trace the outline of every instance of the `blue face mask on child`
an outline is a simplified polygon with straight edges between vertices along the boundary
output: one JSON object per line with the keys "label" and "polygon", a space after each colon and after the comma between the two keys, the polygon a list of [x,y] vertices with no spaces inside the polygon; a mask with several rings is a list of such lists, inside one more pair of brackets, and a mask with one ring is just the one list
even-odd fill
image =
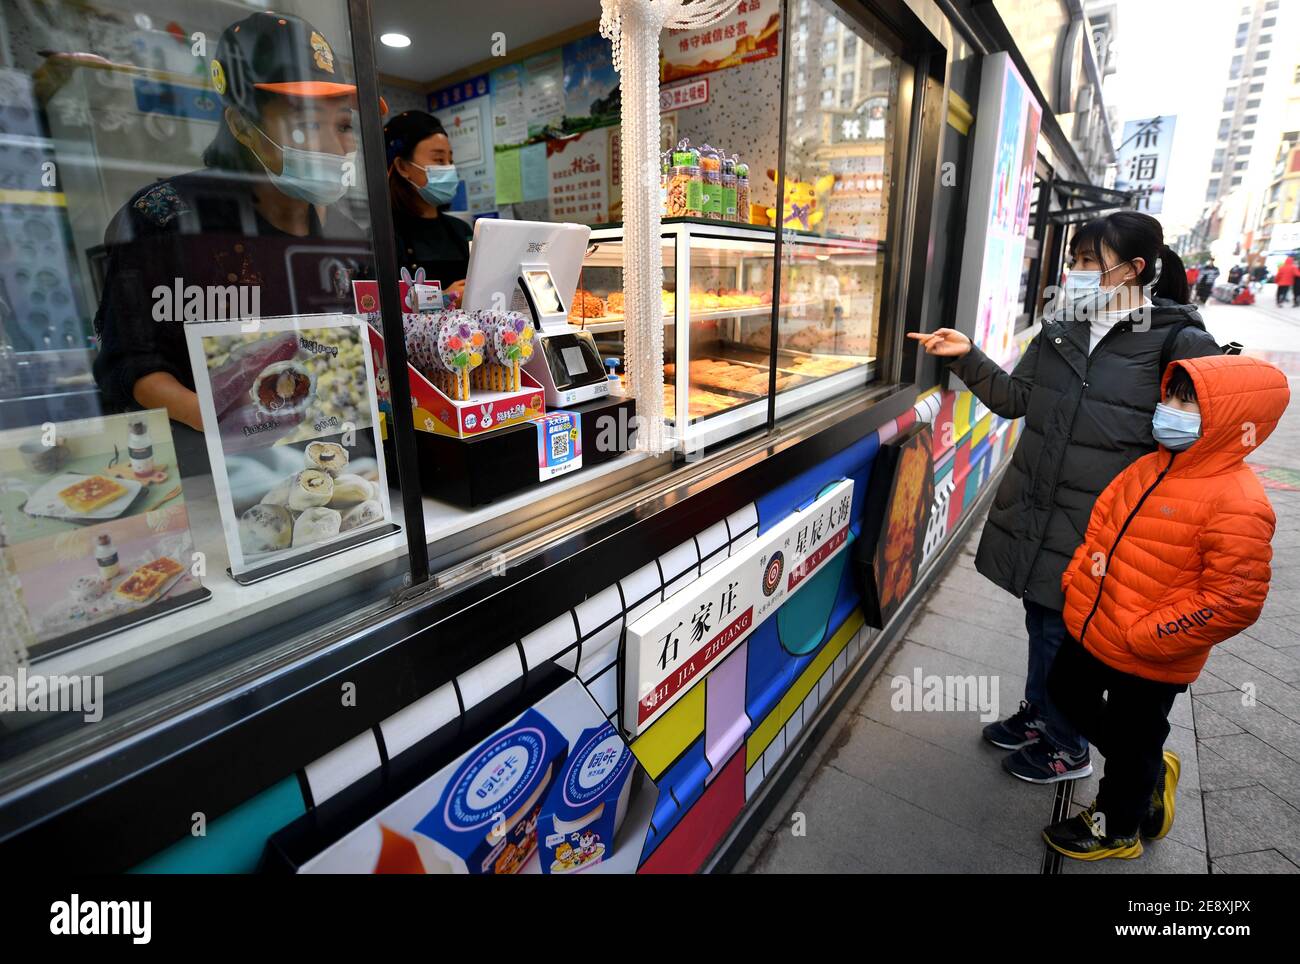
{"label": "blue face mask on child", "polygon": [[1187,412],[1157,402],[1152,422],[1154,439],[1160,444],[1172,451],[1183,451],[1192,445],[1201,436],[1201,418],[1199,412]]}

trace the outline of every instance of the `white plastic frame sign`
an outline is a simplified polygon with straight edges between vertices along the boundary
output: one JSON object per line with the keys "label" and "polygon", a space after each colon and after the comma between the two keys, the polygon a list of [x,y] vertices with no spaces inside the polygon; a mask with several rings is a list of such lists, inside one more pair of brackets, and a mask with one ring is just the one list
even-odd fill
{"label": "white plastic frame sign", "polygon": [[853,480],[840,481],[805,508],[794,512],[763,535],[631,624],[626,631],[623,715],[624,730],[638,736],[673,705],[847,545],[853,498]]}

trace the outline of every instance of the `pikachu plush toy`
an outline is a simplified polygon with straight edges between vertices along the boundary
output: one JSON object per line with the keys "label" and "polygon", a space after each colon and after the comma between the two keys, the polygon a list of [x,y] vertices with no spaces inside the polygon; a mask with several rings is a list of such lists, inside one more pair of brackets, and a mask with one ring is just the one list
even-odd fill
{"label": "pikachu plush toy", "polygon": [[[782,223],[783,227],[813,231],[822,220],[824,215],[822,203],[834,184],[835,175],[827,174],[812,182],[791,180],[788,175],[785,184]],[[776,210],[769,207],[766,212],[770,223],[776,223]],[[768,168],[768,176],[775,184],[777,180],[777,171]]]}

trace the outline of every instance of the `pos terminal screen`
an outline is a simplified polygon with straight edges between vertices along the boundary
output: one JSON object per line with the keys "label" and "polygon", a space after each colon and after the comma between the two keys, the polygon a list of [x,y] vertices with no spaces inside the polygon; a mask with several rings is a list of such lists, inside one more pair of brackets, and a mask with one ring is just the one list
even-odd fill
{"label": "pos terminal screen", "polygon": [[538,312],[543,315],[561,314],[565,312],[559,296],[558,291],[549,271],[544,269],[525,269],[523,273],[524,278],[533,296],[533,300]]}

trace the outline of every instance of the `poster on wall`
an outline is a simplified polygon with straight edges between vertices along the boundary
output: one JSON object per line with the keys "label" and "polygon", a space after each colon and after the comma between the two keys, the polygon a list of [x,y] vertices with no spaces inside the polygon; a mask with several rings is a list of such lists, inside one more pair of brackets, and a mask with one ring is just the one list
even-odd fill
{"label": "poster on wall", "polygon": [[0,432],[0,572],[17,591],[32,638],[29,654],[36,659],[208,599],[211,593],[201,586],[204,564],[194,545],[167,411],[159,409],[59,423],[51,423]]}
{"label": "poster on wall", "polygon": [[915,585],[916,575],[925,556],[925,542],[935,494],[932,454],[932,429],[928,423],[918,423],[909,430],[881,445],[873,463],[864,504],[862,535],[856,550],[857,565],[862,578],[862,606],[867,625],[883,629]]}
{"label": "poster on wall", "polygon": [[749,544],[628,626],[626,630],[623,726],[628,734],[640,734],[698,683],[786,601],[848,546],[854,482],[847,478],[827,487],[811,504],[792,513]]}
{"label": "poster on wall", "polygon": [[779,55],[780,0],[740,0],[735,12],[720,21],[707,26],[666,31],[661,44],[661,84],[761,60]]}
{"label": "poster on wall", "polygon": [[477,216],[494,212],[496,208],[493,149],[494,119],[492,115],[489,80],[485,73],[429,94],[429,110],[446,128],[454,162],[461,179],[457,193],[451,203],[450,211]]}
{"label": "poster on wall", "polygon": [[621,90],[619,77],[613,66],[611,43],[597,34],[565,44],[562,50],[565,106],[564,131],[577,132],[591,128],[619,124],[621,119]]}
{"label": "poster on wall", "polygon": [[1038,137],[1042,110],[1005,51],[984,57],[975,140],[972,149],[971,187],[956,316],[963,331],[1000,366],[1007,367],[1015,360],[1014,326],[1020,311],[1021,278],[1032,202]]}
{"label": "poster on wall", "polygon": [[1117,151],[1117,172],[1114,186],[1116,190],[1134,192],[1133,208],[1153,215],[1161,213],[1167,183],[1169,163],[1177,120],[1176,116],[1157,116],[1143,119],[1127,121],[1124,126],[1122,139]]}
{"label": "poster on wall", "polygon": [[493,143],[499,147],[508,147],[522,144],[529,140],[524,91],[526,84],[526,73],[523,63],[504,66],[492,71],[489,76],[490,100]]}
{"label": "poster on wall", "polygon": [[559,127],[564,119],[566,106],[565,91],[564,60],[562,48],[556,48],[526,59],[523,66],[526,77],[523,93],[525,115],[528,137],[540,136],[548,127]]}
{"label": "poster on wall", "polygon": [[380,432],[380,422],[374,372],[361,318],[354,315],[317,315],[260,320],[255,331],[248,332],[241,321],[186,325],[186,334],[204,425],[209,427],[205,436],[233,577],[244,583],[371,540],[393,531]]}
{"label": "poster on wall", "polygon": [[546,145],[549,189],[549,219],[555,221],[596,224],[608,221],[611,191],[610,128],[598,128],[570,138],[548,140]]}
{"label": "poster on wall", "polygon": [[340,839],[319,847],[311,814],[272,837],[268,851],[301,873],[413,874],[632,873],[637,868],[658,794],[652,782],[644,779],[631,752],[578,679],[572,679]]}

